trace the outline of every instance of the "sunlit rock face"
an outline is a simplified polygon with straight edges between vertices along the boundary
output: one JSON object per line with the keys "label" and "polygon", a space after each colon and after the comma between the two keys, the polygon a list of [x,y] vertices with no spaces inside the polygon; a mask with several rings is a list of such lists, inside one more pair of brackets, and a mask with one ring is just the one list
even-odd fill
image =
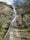
{"label": "sunlit rock face", "polygon": [[[13,17],[12,16],[13,14],[12,13],[13,13],[13,9],[10,8],[10,6],[8,6],[10,4],[0,3],[0,14],[1,14],[1,17],[0,20],[3,24],[7,24],[8,22],[10,22],[11,19],[13,19]],[[30,5],[28,0],[15,0],[13,1],[12,7],[14,7],[15,8],[16,7],[17,15],[19,15],[20,16],[20,14],[21,14],[26,12],[24,12],[27,9],[27,7],[26,8],[24,8],[25,6],[26,5],[29,6],[28,8],[30,8]],[[26,4],[24,5],[24,4]],[[20,4],[20,5],[19,5]],[[17,6],[17,7],[16,6]],[[12,18],[11,18],[12,17]],[[20,22],[21,22],[21,21]]]}
{"label": "sunlit rock face", "polygon": [[[13,18],[12,16],[14,13],[13,14],[13,10],[14,9],[10,8],[11,7],[6,4],[7,3],[2,3],[1,1],[0,6],[0,16],[1,14],[0,18],[0,22],[3,22],[1,23],[5,24],[5,27],[9,22],[11,22]],[[25,6],[24,4],[20,6],[19,6],[16,8],[15,8],[18,16],[20,16],[16,19],[20,22],[18,22],[20,25],[22,21],[21,19],[21,15],[23,12],[23,14],[27,11],[29,11],[30,5],[28,0],[26,4],[25,2]],[[16,2],[16,1],[15,0],[15,2]],[[28,3],[28,4],[27,5],[27,3]],[[13,5],[12,4],[12,6],[13,6]],[[27,6],[27,7],[26,8],[26,6]],[[26,10],[27,9],[29,10]],[[17,25],[18,25],[19,24],[17,24]],[[4,26],[4,25],[3,25],[3,26]]]}
{"label": "sunlit rock face", "polygon": [[13,9],[11,8],[9,8],[11,7],[6,4],[1,2],[0,5],[0,22],[4,23],[3,24],[3,26],[7,26],[8,23],[11,22],[11,18],[13,13]]}

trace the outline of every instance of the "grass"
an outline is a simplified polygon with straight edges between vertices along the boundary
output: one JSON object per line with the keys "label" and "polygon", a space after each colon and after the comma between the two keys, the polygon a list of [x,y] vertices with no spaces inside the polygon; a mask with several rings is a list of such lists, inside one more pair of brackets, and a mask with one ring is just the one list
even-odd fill
{"label": "grass", "polygon": [[0,40],[4,40],[1,34],[0,36]]}
{"label": "grass", "polygon": [[30,28],[23,28],[23,30],[27,30],[30,31]]}

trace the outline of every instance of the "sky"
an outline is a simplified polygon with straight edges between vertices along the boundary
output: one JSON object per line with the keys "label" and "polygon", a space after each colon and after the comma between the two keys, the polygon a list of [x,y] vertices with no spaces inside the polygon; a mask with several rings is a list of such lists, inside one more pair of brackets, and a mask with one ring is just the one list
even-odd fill
{"label": "sky", "polygon": [[9,5],[11,5],[15,7],[15,6],[20,5],[21,5],[22,2],[22,4],[26,2],[26,0],[0,0],[0,2],[4,2],[8,4]]}

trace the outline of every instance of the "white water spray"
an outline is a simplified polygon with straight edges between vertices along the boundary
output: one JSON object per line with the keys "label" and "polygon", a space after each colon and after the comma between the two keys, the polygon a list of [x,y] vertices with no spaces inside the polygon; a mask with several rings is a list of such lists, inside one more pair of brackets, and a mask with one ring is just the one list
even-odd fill
{"label": "white water spray", "polygon": [[13,8],[14,14],[13,13],[14,18],[11,22],[12,25],[16,25],[16,19],[18,16],[17,17],[17,13],[15,9],[16,8]]}

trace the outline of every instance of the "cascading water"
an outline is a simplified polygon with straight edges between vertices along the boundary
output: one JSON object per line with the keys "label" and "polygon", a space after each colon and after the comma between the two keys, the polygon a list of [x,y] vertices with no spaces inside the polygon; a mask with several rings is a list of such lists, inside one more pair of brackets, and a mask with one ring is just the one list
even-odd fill
{"label": "cascading water", "polygon": [[[16,19],[18,16],[17,17],[17,13],[14,7],[13,9],[14,13],[13,16],[14,18],[11,23],[12,25],[16,26]],[[14,38],[13,30],[10,34],[10,40],[13,40]]]}
{"label": "cascading water", "polygon": [[[16,26],[16,19],[18,16],[17,17],[17,13],[14,7],[13,9],[13,20],[11,21],[11,25],[14,26]],[[8,34],[10,35],[9,40],[13,40],[13,31],[12,30],[14,29],[10,28],[9,29],[4,38],[6,38]]]}
{"label": "cascading water", "polygon": [[14,18],[11,23],[12,25],[16,25],[16,19],[18,16],[17,17],[17,13],[14,7],[13,9],[14,13],[13,16]]}

